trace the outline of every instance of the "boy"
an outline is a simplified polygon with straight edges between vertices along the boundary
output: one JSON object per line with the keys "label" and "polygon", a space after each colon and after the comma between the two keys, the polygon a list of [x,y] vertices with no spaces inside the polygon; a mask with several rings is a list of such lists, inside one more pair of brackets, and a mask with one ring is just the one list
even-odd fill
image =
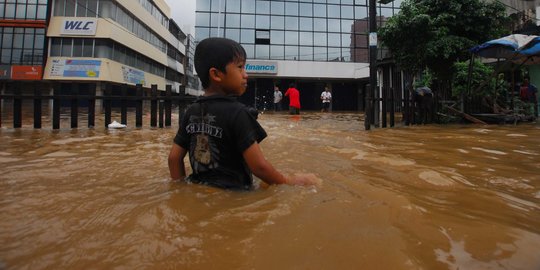
{"label": "boy", "polygon": [[258,144],[266,137],[266,133],[256,120],[248,111],[247,107],[237,101],[236,97],[242,95],[246,90],[248,77],[244,67],[247,55],[241,45],[229,39],[221,38],[209,38],[202,41],[197,45],[195,53],[195,67],[206,93],[186,109],[169,155],[168,161],[170,174],[173,180],[184,180],[186,175],[183,159],[188,152],[193,173],[187,179],[192,182],[203,183],[223,188],[244,189],[251,189],[253,185],[252,173],[268,184],[314,184],[317,180],[314,175],[300,175],[294,178],[286,178],[273,167],[265,158]]}

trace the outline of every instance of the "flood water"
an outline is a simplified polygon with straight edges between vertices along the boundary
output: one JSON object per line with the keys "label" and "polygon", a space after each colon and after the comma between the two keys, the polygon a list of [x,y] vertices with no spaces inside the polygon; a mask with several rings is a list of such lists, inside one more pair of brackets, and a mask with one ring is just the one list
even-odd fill
{"label": "flood water", "polygon": [[436,125],[363,130],[363,115],[352,113],[307,113],[294,117],[284,114],[264,114],[258,118],[270,136],[260,144],[268,160],[283,173],[312,172],[324,181],[319,187],[262,186],[251,192],[228,191],[200,185],[172,182],[168,180],[167,155],[177,128],[106,130],[100,125],[93,129],[83,127],[72,130],[63,121],[61,130],[24,128],[13,130],[4,122],[0,134],[0,269],[527,269],[540,269],[540,124],[524,123],[516,126]]}

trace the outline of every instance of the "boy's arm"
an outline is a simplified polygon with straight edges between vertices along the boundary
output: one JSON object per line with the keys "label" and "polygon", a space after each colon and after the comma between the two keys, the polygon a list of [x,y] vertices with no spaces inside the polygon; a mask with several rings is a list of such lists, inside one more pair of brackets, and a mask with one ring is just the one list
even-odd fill
{"label": "boy's arm", "polygon": [[174,180],[184,180],[184,179],[186,175],[184,163],[184,158],[187,153],[186,149],[185,149],[180,146],[174,143],[169,154],[168,161],[168,165],[170,173],[171,179]]}
{"label": "boy's arm", "polygon": [[255,142],[243,152],[243,156],[248,166],[253,173],[255,175],[268,184],[282,184],[303,185],[307,185],[320,184],[321,180],[316,177],[315,175],[311,174],[296,175],[291,178],[287,178],[275,169],[265,158],[260,148],[259,144]]}

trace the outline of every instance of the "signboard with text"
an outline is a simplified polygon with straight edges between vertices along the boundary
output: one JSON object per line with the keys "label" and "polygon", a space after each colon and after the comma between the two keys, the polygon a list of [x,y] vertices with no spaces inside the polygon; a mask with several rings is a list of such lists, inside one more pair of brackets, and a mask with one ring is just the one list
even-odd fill
{"label": "signboard with text", "polygon": [[91,78],[99,78],[101,64],[101,60],[77,60],[69,59],[65,60],[53,59],[52,62],[50,76],[55,77],[68,77]]}
{"label": "signboard with text", "polygon": [[247,73],[272,74],[277,74],[278,72],[278,64],[277,62],[257,61],[247,61],[246,66],[245,64],[245,69]]}
{"label": "signboard with text", "polygon": [[122,66],[123,81],[131,83],[145,85],[145,73],[142,71],[128,67],[124,66]]}
{"label": "signboard with text", "polygon": [[11,71],[11,78],[14,80],[41,80],[42,78],[43,71],[42,66],[21,66],[13,65]]}
{"label": "signboard with text", "polygon": [[68,35],[80,35],[93,36],[96,34],[97,24],[97,19],[93,18],[73,18],[67,19],[67,18],[63,20],[61,30],[61,34]]}

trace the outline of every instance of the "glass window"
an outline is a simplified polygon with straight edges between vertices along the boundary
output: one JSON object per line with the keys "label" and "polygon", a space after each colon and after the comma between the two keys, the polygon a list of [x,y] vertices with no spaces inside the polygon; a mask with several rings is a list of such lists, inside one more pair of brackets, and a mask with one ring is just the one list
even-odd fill
{"label": "glass window", "polygon": [[226,0],[226,8],[227,12],[240,12],[240,0]]}
{"label": "glass window", "polygon": [[73,57],[82,57],[83,55],[82,49],[83,45],[83,40],[81,39],[76,39],[74,40],[73,51]]}
{"label": "glass window", "polygon": [[344,47],[350,47],[352,45],[351,42],[351,38],[352,38],[351,34],[341,34],[341,46]]}
{"label": "glass window", "polygon": [[341,61],[341,49],[339,48],[333,48],[329,47],[328,50],[328,61]]}
{"label": "glass window", "polygon": [[[36,5],[28,5],[26,11],[26,18],[29,19],[36,19],[36,15],[37,7]],[[1,12],[0,14],[2,14]]]}
{"label": "glass window", "polygon": [[21,64],[22,60],[22,49],[14,49],[12,50],[11,63],[16,65],[18,64]]}
{"label": "glass window", "polygon": [[284,59],[284,46],[277,45],[273,45],[271,46],[270,47],[270,59],[279,60]]}
{"label": "glass window", "polygon": [[256,26],[257,28],[268,29],[270,28],[270,16],[264,15],[260,15],[256,16]]}
{"label": "glass window", "polygon": [[284,15],[285,11],[285,4],[284,2],[280,2],[272,1],[271,4],[271,14],[274,15]]}
{"label": "glass window", "polygon": [[51,47],[50,52],[51,56],[61,56],[61,38],[52,38],[51,43]]}
{"label": "glass window", "polygon": [[23,46],[23,40],[24,32],[24,28],[14,28],[13,43],[13,48],[22,48]]}
{"label": "glass window", "polygon": [[[112,57],[112,43],[106,40],[102,39],[96,39],[95,44],[96,42],[95,51],[95,57],[98,58],[107,58],[111,59]],[[87,46],[85,44],[85,51]]]}
{"label": "glass window", "polygon": [[348,62],[352,61],[351,60],[351,49],[346,47],[345,47],[341,49],[342,60]]}
{"label": "glass window", "polygon": [[305,18],[301,17],[300,20],[300,30],[308,31],[312,31],[313,29],[313,19],[311,18]]}
{"label": "glass window", "polygon": [[197,13],[196,16],[196,22],[197,26],[210,26],[210,14],[208,13]]}
{"label": "glass window", "polygon": [[[65,16],[74,16],[75,14],[75,1],[67,0],[66,0],[65,5]],[[110,5],[110,2],[109,3]]]}
{"label": "glass window", "polygon": [[225,35],[226,33],[226,38],[228,38],[234,40],[238,42],[240,41],[240,30],[238,29],[226,29]]}
{"label": "glass window", "polygon": [[347,33],[351,33],[353,32],[352,27],[353,21],[351,20],[342,20],[341,23],[341,32]]}
{"label": "glass window", "polygon": [[271,44],[284,44],[285,42],[285,32],[283,31],[271,30],[270,37]]}
{"label": "glass window", "polygon": [[300,16],[307,16],[312,17],[313,15],[313,5],[311,4],[305,3],[301,3],[299,7],[300,7]]}
{"label": "glass window", "polygon": [[244,48],[246,52],[246,56],[249,60],[250,59],[254,58],[255,54],[255,48],[254,46],[256,45],[243,45]]}
{"label": "glass window", "polygon": [[314,47],[314,60],[317,61],[327,61],[327,48],[325,47]]}
{"label": "glass window", "polygon": [[255,48],[256,49],[256,53],[255,57],[258,59],[269,59],[269,45],[261,45],[257,44]]}
{"label": "glass window", "polygon": [[313,33],[311,32],[300,32],[300,45],[305,45],[312,46],[313,44]]}
{"label": "glass window", "polygon": [[9,19],[10,18],[14,18],[14,16],[16,13],[16,5],[14,4],[6,4],[5,9],[5,18]]}
{"label": "glass window", "polygon": [[90,38],[87,38],[83,39],[83,57],[94,57],[94,40]]}
{"label": "glass window", "polygon": [[216,12],[220,11],[224,11],[225,1],[223,0],[212,0],[211,5],[211,11],[215,11]]}
{"label": "glass window", "polygon": [[271,16],[271,29],[284,29],[284,23],[285,17],[283,16]]}
{"label": "glass window", "polygon": [[314,16],[317,17],[326,17],[326,5],[318,4],[314,4]]}
{"label": "glass window", "polygon": [[[44,48],[45,36],[43,32],[37,31],[36,30],[36,34],[34,37],[34,48],[37,50],[41,50]],[[41,29],[37,29],[42,31],[44,31]]]}
{"label": "glass window", "polygon": [[333,46],[337,47],[341,46],[340,41],[340,34],[329,33],[328,36],[328,46]]}
{"label": "glass window", "polygon": [[238,14],[226,14],[225,20],[226,22],[226,26],[229,27],[240,27],[240,15]]}
{"label": "glass window", "polygon": [[224,19],[225,17],[223,13],[222,14],[216,13],[212,13],[211,16],[211,26],[216,27],[223,27],[224,25]]}
{"label": "glass window", "polygon": [[341,4],[353,5],[351,4],[353,4],[353,0],[341,0]]}
{"label": "glass window", "polygon": [[285,60],[297,60],[298,56],[298,47],[296,46],[285,46]]}
{"label": "glass window", "polygon": [[363,6],[355,6],[355,11],[354,18],[357,19],[367,19],[368,17],[367,11],[367,7]]}
{"label": "glass window", "polygon": [[380,16],[382,16],[386,18],[392,17],[394,15],[393,13],[393,9],[389,8],[380,8],[380,14],[378,9],[378,14],[379,12]]}
{"label": "glass window", "polygon": [[76,13],[78,17],[85,17],[86,15],[86,8],[87,10],[86,4],[87,6],[86,0],[77,0],[77,2]]}
{"label": "glass window", "polygon": [[259,14],[269,14],[270,12],[270,3],[267,1],[263,1],[257,0],[256,3],[256,13]]}
{"label": "glass window", "polygon": [[218,28],[210,28],[210,36],[213,37],[223,37],[224,35],[224,30],[223,27],[219,28],[219,31]]}
{"label": "glass window", "polygon": [[29,49],[33,48],[34,44],[34,38],[35,34],[34,33],[34,29],[28,28],[27,27],[26,32],[24,35],[24,48]]}
{"label": "glass window", "polygon": [[72,38],[63,38],[62,42],[61,55],[62,56],[67,57],[71,57],[72,43]]}
{"label": "glass window", "polygon": [[312,61],[313,59],[313,47],[300,47],[300,55],[299,59],[301,60],[305,60]]}
{"label": "glass window", "polygon": [[321,31],[326,32],[327,30],[327,20],[325,19],[315,18],[314,21],[314,30],[317,31]]}
{"label": "glass window", "polygon": [[200,41],[206,38],[210,37],[210,35],[209,28],[196,27],[195,32],[195,36],[197,41]]}
{"label": "glass window", "polygon": [[285,34],[285,44],[292,45],[297,45],[298,43],[298,32],[294,31],[286,31]]}
{"label": "glass window", "polygon": [[26,5],[24,4],[18,4],[16,10],[16,14],[15,18],[20,19],[25,19],[26,13]]}
{"label": "glass window", "polygon": [[87,16],[90,17],[97,17],[97,0],[88,0],[87,5]]}
{"label": "glass window", "polygon": [[327,46],[327,33],[314,33],[314,45],[319,46]]}
{"label": "glass window", "polygon": [[285,29],[288,30],[298,30],[298,17],[285,17]]}
{"label": "glass window", "polygon": [[286,2],[285,5],[285,14],[288,15],[297,16],[298,14],[298,3],[290,2]]}
{"label": "glass window", "polygon": [[47,15],[47,6],[43,5],[39,5],[38,7],[37,5],[37,12],[36,19],[41,20],[45,20]]}
{"label": "glass window", "polygon": [[340,16],[340,6],[338,5],[329,5],[327,6],[328,12],[328,17],[333,18],[339,18]]}
{"label": "glass window", "polygon": [[255,13],[255,1],[251,0],[242,0],[242,4],[241,9],[242,9],[242,13]]}
{"label": "glass window", "polygon": [[196,10],[199,11],[210,11],[210,0],[197,0],[196,3]]}
{"label": "glass window", "polygon": [[241,32],[241,43],[248,43],[252,44],[255,43],[255,30],[253,29],[242,29]]}
{"label": "glass window", "polygon": [[360,5],[367,6],[366,0],[354,0],[355,4],[356,5]]}
{"label": "glass window", "polygon": [[352,6],[341,6],[341,18],[348,19],[353,19],[354,17],[354,13],[353,15],[354,8],[353,10]]}
{"label": "glass window", "polygon": [[340,0],[327,0],[327,3],[332,4],[340,4]]}
{"label": "glass window", "polygon": [[241,22],[242,28],[255,28],[255,16],[253,15],[241,15]]}
{"label": "glass window", "polygon": [[338,19],[329,19],[328,22],[328,31],[331,32],[339,32],[341,31],[341,27],[340,20]]}

